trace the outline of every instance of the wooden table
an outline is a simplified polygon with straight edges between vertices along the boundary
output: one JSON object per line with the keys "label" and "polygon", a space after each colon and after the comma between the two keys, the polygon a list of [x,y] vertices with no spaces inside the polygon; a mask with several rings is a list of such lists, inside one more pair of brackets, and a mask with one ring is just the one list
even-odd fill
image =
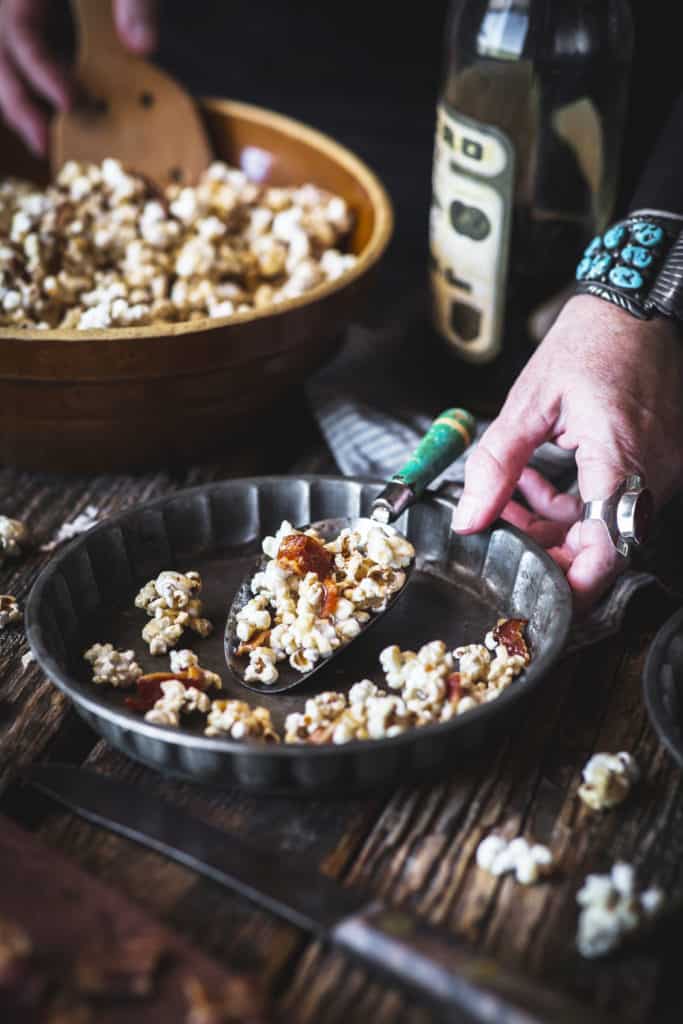
{"label": "wooden table", "polygon": [[[650,591],[633,602],[621,634],[567,659],[553,672],[524,722],[500,746],[453,767],[431,786],[402,788],[383,798],[306,801],[250,796],[236,789],[220,793],[165,781],[109,749],[80,719],[34,663],[21,667],[27,643],[20,625],[0,633],[0,810],[36,832],[42,841],[127,895],[154,916],[224,964],[257,969],[283,1020],[298,1022],[414,1022],[432,1020],[430,1014],[335,954],[326,953],[306,936],[175,864],[35,800],[13,782],[19,767],[37,760],[56,759],[92,766],[174,800],[224,829],[241,835],[393,902],[404,904],[513,966],[616,1016],[624,1024],[681,1020],[683,1009],[676,942],[661,934],[607,962],[585,962],[574,951],[576,892],[587,872],[607,869],[618,858],[635,864],[644,882],[658,882],[671,898],[683,898],[683,788],[679,772],[650,729],[641,697],[641,669],[654,630],[672,610],[672,602]],[[235,466],[211,464],[172,474],[165,471],[140,477],[58,478],[0,471],[0,511],[26,519],[43,538],[90,503],[104,515],[187,486],[235,473]],[[476,868],[473,857],[481,836],[502,825],[551,845],[562,865],[555,880],[526,889],[509,880],[494,880]],[[589,813],[575,796],[582,768],[592,751],[632,751],[642,768],[643,780],[625,805],[602,816]],[[23,600],[48,556],[35,552],[1,567],[1,590]],[[294,448],[265,459],[253,455],[252,469],[282,470]],[[327,469],[324,456],[305,465]]]}

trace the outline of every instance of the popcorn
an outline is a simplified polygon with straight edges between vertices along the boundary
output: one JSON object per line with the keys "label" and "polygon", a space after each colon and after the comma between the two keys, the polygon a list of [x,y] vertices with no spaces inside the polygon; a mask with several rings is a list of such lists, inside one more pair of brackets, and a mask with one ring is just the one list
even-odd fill
{"label": "popcorn", "polygon": [[588,875],[576,898],[580,908],[576,941],[578,950],[584,957],[593,958],[601,956],[614,950],[629,936],[650,925],[662,911],[664,900],[663,892],[656,887],[640,892],[636,889],[635,873],[631,865],[623,862],[616,862],[608,875]]}
{"label": "popcorn", "polygon": [[170,650],[170,669],[173,674],[187,674],[188,678],[201,682],[203,689],[213,688],[222,690],[222,678],[216,673],[200,666],[198,655],[189,649]]}
{"label": "popcorn", "polygon": [[190,629],[202,637],[208,636],[213,627],[209,620],[201,617],[202,603],[198,596],[201,590],[201,581],[199,573],[192,571],[183,574],[174,570],[165,570],[142,587],[135,599],[136,607],[143,609],[152,617],[142,630],[142,637],[149,645],[151,655],[164,654],[177,643],[185,629]]}
{"label": "popcorn", "polygon": [[116,688],[133,686],[144,670],[135,662],[135,656],[132,650],[123,651],[117,650],[110,643],[102,644],[96,643],[83,653],[83,658],[92,665],[92,681],[96,684],[106,684]]}
{"label": "popcorn", "polygon": [[176,644],[183,634],[185,627],[189,625],[190,618],[188,614],[184,612],[169,614],[164,614],[160,608],[154,618],[143,627],[142,638],[149,646],[150,654],[155,655],[164,655]]}
{"label": "popcorn", "polygon": [[279,738],[272,724],[269,711],[261,707],[253,708],[245,702],[236,700],[219,700],[212,702],[211,709],[208,716],[205,735],[210,736],[228,735],[233,739],[262,739],[268,742],[279,742]]}
{"label": "popcorn", "polygon": [[487,679],[489,685],[494,687],[499,691],[505,689],[522,670],[526,664],[526,659],[520,655],[510,655],[506,647],[501,644],[496,647],[495,657],[490,662]]}
{"label": "popcorn", "polygon": [[197,711],[204,713],[210,712],[211,701],[207,694],[194,686],[186,687],[181,681],[174,679],[161,682],[162,697],[156,701],[153,708],[145,714],[145,720],[151,723],[176,727],[179,725],[180,714],[187,714]]}
{"label": "popcorn", "polygon": [[579,787],[578,794],[581,800],[590,808],[598,811],[613,808],[625,800],[634,784],[638,781],[640,773],[634,758],[628,752],[619,752],[618,754],[598,753],[592,756],[583,769],[583,784]]}
{"label": "popcorn", "polygon": [[275,683],[277,681],[279,674],[275,665],[276,657],[275,652],[269,648],[261,646],[256,648],[250,652],[250,660],[244,674],[245,681],[250,682],[260,682],[267,685]]}
{"label": "popcorn", "polygon": [[553,870],[553,859],[550,850],[541,844],[530,844],[524,837],[519,837],[509,842],[499,835],[491,834],[480,842],[476,854],[477,865],[482,869],[497,877],[507,873],[514,873],[517,881],[524,885],[534,884]]}
{"label": "popcorn", "polygon": [[473,684],[487,679],[491,662],[490,654],[485,645],[477,644],[471,644],[456,648],[453,653],[455,658],[459,659],[459,671],[463,682],[467,684]]}
{"label": "popcorn", "polygon": [[21,554],[22,548],[27,544],[29,537],[29,532],[24,523],[19,520],[0,515],[0,565],[5,557],[17,557]]}
{"label": "popcorn", "polygon": [[98,511],[96,506],[92,505],[88,505],[84,511],[78,514],[72,522],[62,524],[53,539],[45,544],[41,545],[40,550],[44,552],[51,552],[59,545],[92,528],[98,522]]}
{"label": "popcorn", "polygon": [[[356,264],[356,256],[342,251],[354,219],[344,199],[316,187],[272,188],[250,182],[244,173],[218,161],[209,167],[194,188],[170,185],[158,196],[144,178],[128,172],[116,159],[106,159],[99,165],[68,161],[45,192],[23,181],[0,181],[0,326],[53,328],[102,329],[213,317],[225,317],[270,307],[342,276]],[[229,285],[237,294],[220,294]]]}
{"label": "popcorn", "polygon": [[[406,577],[402,567],[416,555],[411,543],[378,526],[361,522],[357,530],[345,529],[331,541],[324,543],[314,530],[298,531],[287,521],[283,521],[276,533],[263,539],[262,548],[268,562],[251,580],[250,588],[253,595],[237,613],[236,634],[240,642],[236,654],[252,656],[253,647],[268,651],[267,664],[261,655],[248,663],[249,681],[277,681],[276,663],[286,659],[295,671],[307,673],[341,646],[356,637],[371,614],[383,610],[391,596],[404,586]],[[383,563],[372,561],[370,546]]]}
{"label": "popcorn", "polygon": [[270,628],[271,624],[271,616],[267,609],[268,599],[261,595],[247,602],[237,614],[236,636],[244,642],[249,641],[254,634]]}
{"label": "popcorn", "polygon": [[22,620],[22,613],[18,605],[16,597],[12,595],[0,595],[0,631],[8,625]]}

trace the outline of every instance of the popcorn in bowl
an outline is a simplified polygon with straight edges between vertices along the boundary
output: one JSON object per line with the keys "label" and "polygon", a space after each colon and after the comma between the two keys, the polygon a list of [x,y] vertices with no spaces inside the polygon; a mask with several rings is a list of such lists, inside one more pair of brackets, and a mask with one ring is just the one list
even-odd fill
{"label": "popcorn in bowl", "polygon": [[116,159],[104,159],[100,165],[69,161],[45,190],[15,179],[0,180],[0,327],[102,329],[227,317],[272,307],[340,277],[356,264],[356,256],[344,251],[354,218],[344,199],[310,184],[279,189],[251,182],[243,172],[219,161],[211,164],[195,187],[170,185],[160,194],[141,176],[127,171]]}

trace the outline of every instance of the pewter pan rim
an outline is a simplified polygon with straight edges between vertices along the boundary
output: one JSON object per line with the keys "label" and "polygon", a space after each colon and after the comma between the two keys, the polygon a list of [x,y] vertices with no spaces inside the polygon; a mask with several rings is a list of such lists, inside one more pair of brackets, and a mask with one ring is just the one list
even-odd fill
{"label": "pewter pan rim", "polygon": [[671,663],[670,646],[674,637],[683,636],[683,608],[679,608],[664,622],[657,632],[648,652],[642,674],[642,689],[647,712],[652,726],[660,740],[680,767],[683,767],[683,738],[675,739],[670,715],[666,711],[661,692],[662,682],[661,675],[664,668]]}
{"label": "pewter pan rim", "polygon": [[[178,500],[229,487],[274,485],[295,480],[310,484],[328,481],[380,487],[386,483],[380,478],[317,474],[265,474],[257,476],[231,478],[186,488],[125,510],[105,519],[67,544],[41,571],[30,592],[25,611],[26,636],[36,660],[51,681],[72,701],[98,719],[102,718],[120,728],[176,746],[257,758],[298,758],[353,757],[355,751],[409,747],[418,740],[463,730],[477,722],[500,717],[517,702],[528,696],[543,680],[562,652],[571,623],[572,605],[570,590],[563,573],[547,553],[521,530],[499,519],[484,533],[489,534],[502,530],[520,539],[525,548],[540,559],[555,588],[555,611],[551,640],[544,652],[541,664],[533,661],[520,681],[506,690],[497,700],[484,704],[448,721],[408,730],[397,736],[380,740],[356,740],[347,744],[269,744],[198,735],[176,728],[155,725],[125,709],[112,708],[84,692],[84,684],[60,667],[43,639],[39,618],[44,592],[63,564],[80,548],[87,546],[88,538],[107,531],[145,512]],[[432,495],[422,500],[454,508],[454,502],[440,495]]]}

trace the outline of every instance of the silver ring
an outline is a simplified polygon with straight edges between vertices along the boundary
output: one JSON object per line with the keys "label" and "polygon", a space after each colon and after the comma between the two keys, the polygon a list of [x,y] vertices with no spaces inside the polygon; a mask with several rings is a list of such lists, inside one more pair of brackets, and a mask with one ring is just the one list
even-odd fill
{"label": "silver ring", "polygon": [[617,489],[608,498],[588,501],[583,506],[582,520],[597,520],[604,524],[616,550],[625,557],[629,556],[633,546],[642,544],[649,536],[654,513],[654,500],[651,492],[646,486],[641,476],[634,474],[624,479]]}

